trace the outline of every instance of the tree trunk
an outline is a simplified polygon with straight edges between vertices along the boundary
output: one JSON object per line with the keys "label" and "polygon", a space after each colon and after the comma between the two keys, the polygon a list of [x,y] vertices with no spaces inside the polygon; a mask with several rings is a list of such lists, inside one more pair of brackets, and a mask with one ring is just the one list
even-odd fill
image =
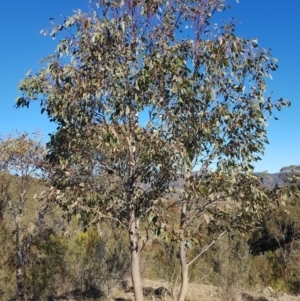
{"label": "tree trunk", "polygon": [[185,237],[186,233],[186,202],[184,202],[181,207],[180,226],[180,239],[181,239],[179,252],[180,252],[181,275],[181,283],[180,290],[178,298],[178,301],[184,301],[186,296],[188,284],[188,265],[186,255],[186,241]]}
{"label": "tree trunk", "polygon": [[184,301],[186,296],[188,285],[188,266],[186,258],[186,254],[185,241],[181,241],[180,246],[180,254],[181,272],[181,283],[180,290],[178,298],[178,301]]}
{"label": "tree trunk", "polygon": [[25,301],[24,288],[24,279],[23,266],[20,264],[18,264],[16,272],[17,285],[18,295],[17,300],[20,301]]}
{"label": "tree trunk", "polygon": [[131,214],[129,225],[130,246],[131,258],[131,274],[133,286],[134,291],[135,301],[143,301],[143,294],[139,263],[138,244],[138,240],[137,225],[135,217],[133,211]]}
{"label": "tree trunk", "polygon": [[138,125],[137,121],[134,116],[134,112],[130,110],[129,125],[130,134],[128,140],[129,155],[128,160],[129,165],[128,172],[128,177],[126,182],[125,187],[127,202],[128,222],[129,222],[128,226],[130,243],[131,267],[131,275],[134,292],[135,301],[143,301],[143,292],[140,271],[139,259],[138,248],[138,226],[134,202],[133,200],[135,187],[134,184],[136,180],[135,172],[136,166],[136,159],[135,152],[136,148],[132,141],[135,141],[134,134]]}
{"label": "tree trunk", "polygon": [[0,221],[1,223],[4,219],[4,206],[1,202],[0,204]]}
{"label": "tree trunk", "polygon": [[[24,258],[23,253],[21,249],[20,235],[19,220],[19,214],[17,214],[13,213],[14,218],[15,222],[16,241],[15,242],[15,253],[17,262],[16,263],[16,271],[17,291],[17,300],[20,301],[25,301],[24,288]],[[11,204],[10,203],[10,208],[12,208]]]}

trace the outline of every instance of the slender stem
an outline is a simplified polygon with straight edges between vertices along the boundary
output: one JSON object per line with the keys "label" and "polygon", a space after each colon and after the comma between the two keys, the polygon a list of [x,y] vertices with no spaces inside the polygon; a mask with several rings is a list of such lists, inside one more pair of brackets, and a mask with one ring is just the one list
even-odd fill
{"label": "slender stem", "polygon": [[223,235],[228,231],[226,230],[222,232],[217,238],[213,240],[208,244],[204,247],[202,249],[198,255],[191,260],[188,264],[189,267],[192,264],[203,254],[213,245],[219,240],[221,239]]}

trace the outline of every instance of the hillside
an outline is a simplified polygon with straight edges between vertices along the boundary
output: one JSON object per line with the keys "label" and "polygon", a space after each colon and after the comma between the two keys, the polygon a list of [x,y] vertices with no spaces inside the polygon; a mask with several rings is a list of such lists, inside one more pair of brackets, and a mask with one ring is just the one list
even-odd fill
{"label": "hillside", "polygon": [[[263,186],[270,188],[276,187],[274,186],[277,185],[281,186],[287,183],[286,180],[287,174],[283,172],[277,173],[272,173],[274,174],[262,172],[258,172],[254,174],[261,178]],[[183,180],[180,180],[180,179],[176,181],[171,183],[171,186],[173,186],[176,188],[181,187],[183,184]]]}
{"label": "hillside", "polygon": [[276,185],[282,186],[282,185],[286,184],[286,178],[287,174],[285,173],[277,173],[269,174],[271,173],[258,172],[260,173],[256,173],[256,175],[261,177],[264,186],[265,186],[269,188],[273,188]]}

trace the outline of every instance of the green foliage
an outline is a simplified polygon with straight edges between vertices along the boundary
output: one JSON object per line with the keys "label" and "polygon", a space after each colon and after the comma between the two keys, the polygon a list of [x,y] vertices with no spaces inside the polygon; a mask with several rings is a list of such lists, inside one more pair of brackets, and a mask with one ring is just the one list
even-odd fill
{"label": "green foliage", "polygon": [[10,240],[11,234],[11,230],[10,226],[7,222],[2,220],[0,223],[0,246],[1,244],[0,253],[0,298],[4,300],[8,300],[15,292],[15,274],[14,265],[15,261],[14,256],[14,247]]}
{"label": "green foliage", "polygon": [[237,294],[241,289],[245,288],[249,276],[250,270],[250,263],[249,248],[246,241],[242,236],[237,233],[231,233],[227,235],[221,243],[217,245],[218,250],[217,253],[217,258],[214,263],[215,271],[215,279],[214,281],[220,289],[220,298],[225,301],[230,300],[236,300]]}
{"label": "green foliage", "polygon": [[[170,281],[172,277],[177,276],[178,270],[178,264],[177,259],[173,251],[174,251],[164,240],[156,237],[156,238],[150,240],[147,244],[143,253],[142,252],[141,264],[143,273],[142,273],[145,278],[154,279],[164,279]],[[173,274],[177,269],[177,273]]]}
{"label": "green foliage", "polygon": [[[105,290],[109,296],[108,290],[116,286],[123,278],[129,266],[127,248],[124,243],[128,234],[117,229],[109,223],[100,224],[100,231],[91,229],[82,233],[80,226],[74,217],[70,225],[66,225],[62,220],[59,228],[55,231],[47,229],[41,231],[34,240],[30,252],[28,265],[25,271],[25,287],[30,296],[34,295],[42,299],[49,295],[56,295],[79,288],[84,292],[87,285],[94,285]],[[280,252],[276,250],[257,255],[245,254],[246,245],[249,240],[249,236],[235,235],[229,240],[225,237],[216,244],[190,267],[189,278],[191,282],[220,286],[222,283],[222,290],[230,290],[230,284],[227,289],[223,281],[227,277],[234,279],[234,272],[238,271],[238,281],[243,280],[243,286],[250,290],[258,291],[267,286],[271,286],[277,291],[284,291],[295,295],[299,293],[299,271],[300,263],[299,242],[295,241],[293,257],[291,262],[288,281],[285,283]],[[154,237],[153,244],[151,240],[147,243],[141,257],[142,276],[154,280],[164,279],[170,282],[170,289],[178,290],[180,266],[178,262],[178,242],[174,242],[173,248],[161,238]],[[8,301],[15,293],[15,273],[14,269],[15,261],[13,254],[13,245],[9,237],[10,225],[10,220],[2,224],[0,234],[1,251],[0,268],[0,288],[2,292],[1,298]],[[190,250],[189,259],[197,255],[197,247]],[[57,220],[62,213],[56,210],[51,217]],[[204,239],[207,233],[202,228],[202,246],[206,243]],[[293,203],[293,210],[296,217],[297,202]],[[25,216],[29,215],[36,211],[26,211]],[[176,213],[172,218],[176,221]],[[247,265],[243,264],[246,258]],[[220,266],[223,266],[222,274]],[[282,216],[276,213],[279,218]]]}
{"label": "green foliage", "polygon": [[271,265],[272,267],[272,286],[289,291],[295,291],[295,287],[293,283],[297,283],[298,279],[297,274],[299,263],[298,249],[300,240],[299,207],[299,198],[295,197],[286,201],[285,204],[278,207],[271,214],[262,216],[263,218],[260,229],[254,233],[255,240],[252,237],[252,245],[256,245],[256,249],[266,253],[266,257]]}
{"label": "green foliage", "polygon": [[67,277],[66,273],[67,269],[66,261],[67,249],[67,245],[62,238],[57,236],[52,229],[46,229],[41,230],[34,240],[30,249],[29,261],[26,267],[25,274],[25,285],[26,291],[36,298],[41,298],[47,294],[51,295],[65,282]]}
{"label": "green foliage", "polygon": [[264,287],[266,287],[270,285],[273,287],[271,281],[273,278],[275,273],[273,264],[271,260],[270,259],[270,254],[271,253],[267,252],[264,254],[253,256],[251,256],[250,269],[251,273],[249,273],[249,281],[248,286],[254,289],[260,289]]}
{"label": "green foliage", "polygon": [[[48,145],[48,159],[54,167],[54,185],[62,191],[58,200],[63,208],[88,224],[91,219],[105,216],[128,228],[130,240],[130,249],[133,260],[138,260],[138,221],[151,211],[153,224],[158,225],[157,234],[165,233],[166,219],[159,207],[163,206],[162,199],[170,190],[170,181],[184,179],[178,202],[180,209],[180,230],[174,233],[174,240],[180,241],[182,265],[186,264],[186,253],[197,240],[199,225],[213,223],[212,239],[189,264],[193,262],[218,239],[220,234],[240,225],[249,225],[256,216],[271,203],[281,197],[277,188],[271,192],[262,191],[258,180],[253,174],[253,162],[259,160],[267,142],[267,121],[275,108],[279,110],[291,103],[281,98],[276,102],[265,96],[267,91],[266,79],[278,68],[276,59],[272,58],[270,51],[260,47],[256,39],[241,38],[235,35],[235,25],[232,20],[220,26],[210,24],[215,12],[228,8],[227,2],[222,0],[194,1],[181,1],[177,0],[107,1],[96,1],[89,14],[84,14],[79,10],[59,24],[55,25],[50,34],[53,38],[61,31],[56,53],[44,59],[44,67],[34,75],[30,74],[18,85],[23,95],[17,99],[17,107],[28,106],[31,101],[41,100],[42,111],[58,126]],[[132,275],[139,274],[137,263],[133,265]],[[146,121],[140,117],[146,113],[150,116]],[[230,206],[218,206],[222,202]],[[191,174],[195,168],[199,172]]]}
{"label": "green foliage", "polygon": [[[0,203],[0,221],[5,220],[9,225],[8,232],[13,244],[14,264],[16,279],[16,288],[18,300],[24,300],[24,270],[28,263],[29,252],[34,238],[38,233],[44,221],[44,217],[52,199],[54,190],[41,191],[41,188],[47,186],[47,181],[49,174],[49,170],[44,160],[45,150],[40,138],[37,134],[31,136],[26,133],[21,134],[17,132],[16,135],[11,135],[6,137],[0,138],[0,186],[1,190]],[[37,215],[27,215],[24,219],[24,214],[32,210],[36,210]]]}
{"label": "green foliage", "polygon": [[[279,107],[290,104],[282,99],[274,104],[269,97],[265,99],[266,79],[277,66],[269,51],[258,47],[257,41],[237,37],[234,33],[235,26],[231,21],[218,29],[209,25],[213,12],[225,9],[227,2],[210,0],[200,9],[195,1],[186,2],[174,1],[140,1],[132,5],[127,1],[99,1],[91,14],[84,14],[78,11],[61,24],[55,25],[50,35],[54,38],[61,30],[61,39],[58,44],[56,54],[45,59],[46,66],[35,75],[29,74],[20,84],[20,90],[25,94],[17,100],[17,106],[27,106],[33,100],[41,99],[42,111],[47,113],[48,117],[58,125],[57,133],[53,135],[49,147],[51,159],[56,161],[61,186],[76,187],[78,194],[63,206],[76,211],[89,210],[94,204],[103,206],[107,212],[107,201],[126,207],[129,181],[135,188],[137,178],[143,183],[151,183],[151,194],[139,189],[133,190],[135,212],[140,216],[150,206],[149,202],[166,192],[168,181],[181,173],[183,177],[197,165],[203,173],[194,181],[190,181],[186,190],[189,195],[194,185],[208,185],[210,194],[220,192],[218,177],[222,176],[228,178],[222,188],[227,188],[225,194],[230,195],[236,181],[236,175],[253,170],[251,162],[259,159],[258,154],[262,152],[267,141],[266,122],[274,106]],[[90,177],[96,164],[101,175],[111,174],[120,179],[119,190],[109,189],[106,195],[89,182],[88,187],[85,180]],[[146,128],[141,128],[140,113],[149,112]],[[178,36],[178,32],[183,30],[184,24],[191,24],[193,31]],[[216,176],[211,174],[210,169],[216,163]],[[92,191],[93,195],[86,195],[85,190]],[[69,34],[67,28],[74,30],[74,34]]]}
{"label": "green foliage", "polygon": [[96,287],[109,296],[113,287],[118,284],[123,280],[129,268],[130,264],[127,250],[124,246],[124,234],[128,234],[118,230],[113,231],[109,229],[109,225],[104,225],[104,229],[100,235],[98,231],[94,229],[91,229],[86,232],[80,232],[72,236],[68,242],[68,250],[66,255],[67,265],[67,275],[74,287],[79,287],[83,291],[92,287]]}

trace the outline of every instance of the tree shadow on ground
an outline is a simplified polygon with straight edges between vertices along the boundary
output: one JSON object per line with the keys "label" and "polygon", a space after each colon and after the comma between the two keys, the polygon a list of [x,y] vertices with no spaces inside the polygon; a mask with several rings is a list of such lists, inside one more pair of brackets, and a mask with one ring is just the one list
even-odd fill
{"label": "tree shadow on ground", "polygon": [[246,293],[242,293],[242,300],[245,301],[269,301],[268,299],[262,296],[258,297],[254,297]]}
{"label": "tree shadow on ground", "polygon": [[76,289],[69,292],[67,292],[58,296],[48,296],[47,301],[62,300],[67,300],[71,297],[75,300],[91,299],[95,300],[100,298],[104,295],[103,292],[95,287],[91,287],[87,290],[83,291],[79,289]]}

